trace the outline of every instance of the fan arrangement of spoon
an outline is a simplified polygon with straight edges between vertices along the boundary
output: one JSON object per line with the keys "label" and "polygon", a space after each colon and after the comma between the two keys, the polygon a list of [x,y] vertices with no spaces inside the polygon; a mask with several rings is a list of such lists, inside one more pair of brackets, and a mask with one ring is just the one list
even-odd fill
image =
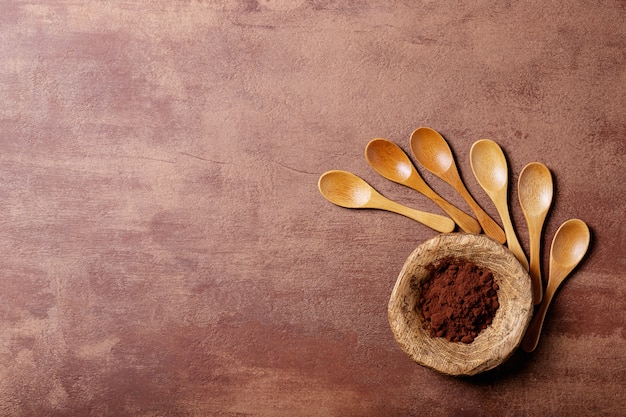
{"label": "fan arrangement of spoon", "polygon": [[421,166],[448,184],[459,193],[474,214],[475,218],[455,206],[436,193],[424,180],[407,154],[394,142],[380,138],[373,139],[366,146],[365,157],[370,167],[384,178],[413,189],[433,201],[447,216],[425,212],[404,206],[382,195],[363,179],[347,171],[337,170],[326,171],[319,179],[318,187],[322,195],[331,202],[341,207],[378,209],[400,214],[423,224],[440,233],[450,233],[458,226],[463,232],[475,234],[484,233],[502,244],[506,243],[509,249],[529,273],[532,283],[534,304],[539,305],[520,346],[529,353],[536,348],[547,310],[558,287],[583,258],[589,246],[590,232],[586,224],[580,219],[571,219],[562,224],[555,234],[550,250],[549,270],[545,295],[541,273],[541,232],[553,198],[553,185],[550,170],[538,161],[526,165],[520,173],[518,180],[518,199],[528,227],[530,251],[530,263],[527,259],[516,235],[511,219],[508,202],[508,184],[509,172],[505,155],[498,144],[488,139],[480,139],[472,145],[470,152],[470,163],[474,177],[493,203],[504,226],[504,230],[480,206],[471,195],[461,179],[451,150],[445,139],[435,130],[422,126],[412,133],[409,144],[413,156]]}

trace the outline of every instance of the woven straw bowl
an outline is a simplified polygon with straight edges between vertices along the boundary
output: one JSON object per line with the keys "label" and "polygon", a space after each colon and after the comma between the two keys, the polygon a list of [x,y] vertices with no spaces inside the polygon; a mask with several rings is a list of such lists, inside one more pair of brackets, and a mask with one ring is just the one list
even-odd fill
{"label": "woven straw bowl", "polygon": [[[444,374],[456,376],[474,375],[498,366],[511,356],[519,345],[532,316],[533,310],[531,280],[527,272],[509,250],[492,239],[484,235],[453,233],[455,234],[442,234],[418,246],[407,259],[394,286],[388,305],[388,318],[394,337],[401,348],[409,357],[419,364]],[[431,337],[424,327],[424,320],[420,312],[416,309],[422,282],[429,277],[428,265],[435,264],[447,257],[465,259],[491,271],[495,281],[499,287],[497,292],[500,305],[491,324],[476,337],[473,342],[468,344],[450,342],[444,338]]]}

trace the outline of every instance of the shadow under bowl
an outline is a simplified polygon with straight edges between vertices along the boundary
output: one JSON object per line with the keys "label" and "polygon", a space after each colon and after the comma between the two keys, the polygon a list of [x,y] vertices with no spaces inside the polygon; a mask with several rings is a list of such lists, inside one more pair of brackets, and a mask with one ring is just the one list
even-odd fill
{"label": "shadow under bowl", "polygon": [[[494,240],[484,235],[453,233],[440,235],[419,245],[406,260],[393,289],[388,305],[388,318],[394,338],[405,353],[418,364],[447,375],[458,376],[469,376],[492,369],[507,360],[519,345],[533,314],[531,279],[527,272],[509,250]],[[423,281],[430,276],[429,266],[437,263],[446,258],[464,259],[492,272],[494,280],[498,285],[497,292],[499,305],[491,324],[477,335],[472,343],[451,342],[442,337],[431,337],[425,320],[417,307]]]}

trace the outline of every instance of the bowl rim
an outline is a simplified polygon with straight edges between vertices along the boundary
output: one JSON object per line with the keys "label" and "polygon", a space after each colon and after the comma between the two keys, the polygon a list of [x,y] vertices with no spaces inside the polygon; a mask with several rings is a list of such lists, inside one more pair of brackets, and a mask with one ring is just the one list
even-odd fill
{"label": "bowl rim", "polygon": [[[394,338],[404,352],[416,363],[444,374],[456,376],[476,374],[494,368],[508,359],[519,345],[532,317],[533,309],[531,279],[528,273],[509,249],[488,236],[463,233],[448,233],[439,235],[424,242],[412,251],[402,267],[391,294],[388,304],[388,319]],[[440,260],[450,256],[454,258],[466,259],[491,271],[499,287],[497,291],[500,305],[490,326],[479,334],[472,343],[450,342],[444,338],[432,338],[423,325],[424,319],[415,309],[421,287],[421,282],[428,277],[429,272],[426,267]]]}

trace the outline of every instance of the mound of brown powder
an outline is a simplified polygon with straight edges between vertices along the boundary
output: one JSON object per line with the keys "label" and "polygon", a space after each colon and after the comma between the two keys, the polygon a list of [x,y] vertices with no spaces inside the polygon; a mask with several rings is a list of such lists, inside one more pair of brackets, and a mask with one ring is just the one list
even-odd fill
{"label": "mound of brown powder", "polygon": [[490,325],[499,306],[497,293],[498,285],[494,280],[491,272],[463,259],[445,258],[437,264],[429,266],[430,276],[423,282],[421,294],[416,310],[422,314],[426,322],[425,326],[430,329],[430,337],[444,337],[449,341],[454,342],[471,343],[479,333]]}

